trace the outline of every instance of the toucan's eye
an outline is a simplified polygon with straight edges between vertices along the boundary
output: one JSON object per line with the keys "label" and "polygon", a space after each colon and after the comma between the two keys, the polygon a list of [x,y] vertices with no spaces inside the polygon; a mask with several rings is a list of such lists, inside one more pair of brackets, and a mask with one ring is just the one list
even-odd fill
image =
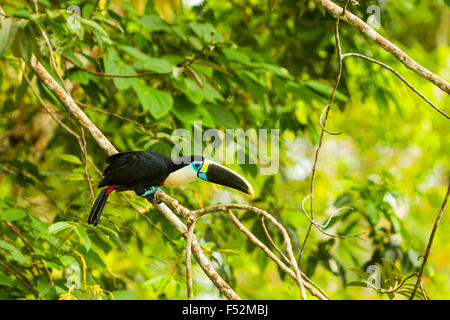
{"label": "toucan's eye", "polygon": [[195,168],[199,168],[200,167],[200,163],[197,162],[194,164]]}

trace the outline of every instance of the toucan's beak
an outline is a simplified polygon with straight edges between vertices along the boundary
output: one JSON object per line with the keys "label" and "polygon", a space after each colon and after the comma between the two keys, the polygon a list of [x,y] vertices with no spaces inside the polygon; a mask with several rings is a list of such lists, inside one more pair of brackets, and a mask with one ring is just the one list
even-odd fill
{"label": "toucan's beak", "polygon": [[218,184],[232,188],[243,192],[249,194],[252,198],[254,195],[254,191],[252,187],[248,181],[237,173],[226,167],[210,160],[205,160],[202,167],[198,173],[198,177],[206,181]]}

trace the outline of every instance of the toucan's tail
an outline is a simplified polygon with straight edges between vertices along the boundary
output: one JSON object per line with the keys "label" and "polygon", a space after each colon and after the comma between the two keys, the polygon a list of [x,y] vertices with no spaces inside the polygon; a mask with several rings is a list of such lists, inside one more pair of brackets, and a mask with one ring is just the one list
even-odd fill
{"label": "toucan's tail", "polygon": [[111,188],[104,188],[100,193],[96,199],[92,208],[89,215],[88,224],[93,224],[95,227],[98,223],[104,207],[109,196],[109,194],[113,191],[109,189]]}

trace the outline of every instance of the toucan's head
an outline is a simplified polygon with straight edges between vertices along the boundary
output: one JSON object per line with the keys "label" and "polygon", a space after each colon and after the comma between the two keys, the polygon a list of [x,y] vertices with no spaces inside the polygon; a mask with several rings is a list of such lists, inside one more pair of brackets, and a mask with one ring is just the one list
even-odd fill
{"label": "toucan's head", "polygon": [[175,164],[172,169],[173,170],[162,183],[163,186],[170,187],[177,187],[191,182],[198,178],[202,179],[202,180],[229,187],[243,192],[248,194],[252,197],[255,195],[252,187],[248,181],[237,173],[226,167],[213,161],[204,158],[200,156],[191,156],[189,157],[184,157],[177,161],[178,164]]}

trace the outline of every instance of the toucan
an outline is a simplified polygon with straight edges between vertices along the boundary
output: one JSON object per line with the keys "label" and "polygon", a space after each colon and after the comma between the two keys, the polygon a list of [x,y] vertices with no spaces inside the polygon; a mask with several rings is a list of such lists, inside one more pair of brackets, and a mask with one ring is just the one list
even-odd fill
{"label": "toucan", "polygon": [[104,187],[96,199],[90,213],[88,221],[89,224],[97,225],[108,197],[114,191],[121,191],[134,190],[137,195],[146,197],[151,195],[158,191],[162,191],[156,186],[161,186],[173,188],[192,182],[198,178],[210,182],[233,188],[248,194],[252,197],[254,196],[253,188],[247,180],[232,170],[218,163],[207,159],[202,156],[187,156],[174,160],[166,156],[150,151],[129,151],[127,152],[120,152],[107,157],[106,161],[109,165],[103,172],[104,177],[100,182],[98,186],[100,188]]}

